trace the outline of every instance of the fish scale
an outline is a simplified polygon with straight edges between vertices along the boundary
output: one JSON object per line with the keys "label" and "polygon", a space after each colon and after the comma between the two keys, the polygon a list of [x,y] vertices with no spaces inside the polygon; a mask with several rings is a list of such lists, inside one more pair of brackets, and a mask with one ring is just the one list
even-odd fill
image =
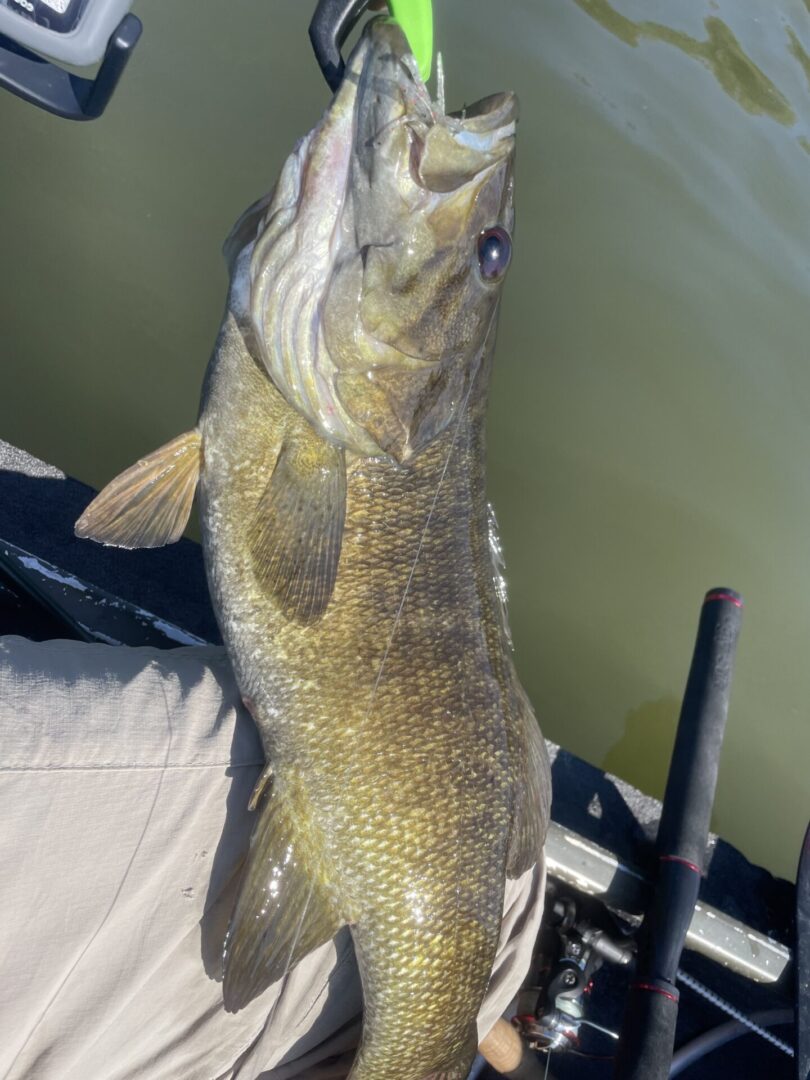
{"label": "fish scale", "polygon": [[[515,799],[514,753],[502,719],[519,706],[510,659],[504,651],[489,549],[481,432],[487,373],[482,369],[480,401],[471,402],[462,431],[447,430],[407,473],[385,463],[366,463],[349,476],[342,563],[333,601],[316,634],[291,624],[276,627],[270,611],[255,619],[265,601],[241,584],[225,607],[242,636],[251,617],[257,626],[257,640],[231,640],[233,656],[252,657],[254,649],[265,650],[267,665],[236,662],[237,674],[248,687],[260,729],[282,772],[284,759],[307,762],[307,815],[321,824],[330,875],[339,880],[363,975],[367,1029],[384,1016],[384,1048],[367,1050],[357,1066],[369,1075],[425,1076],[436,1065],[434,1044],[414,1073],[404,1072],[427,1027],[439,1031],[452,1060],[465,1042],[489,977],[500,924],[507,846]],[[283,419],[301,424],[268,382],[261,384],[268,411],[278,419],[252,424],[259,388],[225,370],[222,377],[224,415],[219,412],[219,378],[212,387],[202,433],[218,443],[238,413],[251,429],[281,428]],[[203,498],[215,497],[217,521],[204,509],[220,560],[225,552],[233,572],[240,531],[230,503],[243,501],[240,480],[254,477],[239,469],[246,443],[241,439],[231,472],[220,463],[216,478],[204,479]],[[422,534],[448,454],[450,459],[443,481],[448,498]],[[413,921],[407,884],[416,879],[423,921]],[[421,548],[396,630],[390,631],[420,544]],[[263,697],[271,699],[284,722],[262,716]],[[262,687],[255,675],[261,669],[273,671]],[[392,1072],[375,1072],[378,1053]],[[449,621],[435,622],[435,608]],[[306,715],[316,723],[297,724]]]}

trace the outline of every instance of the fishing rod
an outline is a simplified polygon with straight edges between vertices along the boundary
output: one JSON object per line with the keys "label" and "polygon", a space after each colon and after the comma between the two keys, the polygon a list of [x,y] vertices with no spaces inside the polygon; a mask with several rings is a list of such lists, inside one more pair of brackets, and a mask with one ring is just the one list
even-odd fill
{"label": "fishing rod", "polygon": [[[736,591],[713,588],[704,598],[658,830],[656,870],[646,902],[639,872],[609,860],[609,852],[598,850],[596,871],[580,848],[566,853],[553,829],[546,848],[550,869],[575,866],[574,880],[564,874],[548,888],[546,914],[531,970],[518,998],[515,1022],[525,1042],[548,1056],[572,1053],[614,1065],[616,1080],[661,1080],[674,1074],[673,1050],[679,998],[676,979],[735,1018],[701,1043],[688,1044],[678,1052],[677,1073],[718,1044],[753,1030],[790,1055],[792,1049],[761,1026],[787,1022],[785,1009],[749,1018],[679,969],[685,940],[716,960],[721,959],[712,945],[712,928],[700,928],[709,908],[696,906],[706,848],[743,603]],[[631,968],[636,957],[622,1025],[617,1032],[585,1018],[585,1001],[599,967]],[[767,956],[769,942],[752,931],[746,935],[755,954],[735,953],[723,936],[723,964],[754,980],[774,981],[789,960],[789,953]],[[580,1040],[587,1028],[602,1034],[603,1054],[583,1053]],[[627,918],[644,915],[640,932],[628,933]],[[573,886],[585,892],[576,900],[567,890]],[[719,925],[725,917],[712,909],[711,918]],[[810,880],[810,857],[805,863]]]}
{"label": "fishing rod", "polygon": [[796,957],[795,980],[796,1019],[797,1030],[796,1039],[796,1080],[810,1080],[810,824],[805,835],[798,867],[796,887]]}
{"label": "fishing rod", "polygon": [[703,869],[728,706],[736,647],[741,623],[743,603],[740,595],[729,588],[711,589],[705,597],[673,751],[656,842],[657,874],[652,899],[646,913],[638,946],[636,973],[629,990],[615,1066],[615,1080],[664,1080],[668,1078],[673,1055],[679,998],[676,982],[680,959],[697,900]]}

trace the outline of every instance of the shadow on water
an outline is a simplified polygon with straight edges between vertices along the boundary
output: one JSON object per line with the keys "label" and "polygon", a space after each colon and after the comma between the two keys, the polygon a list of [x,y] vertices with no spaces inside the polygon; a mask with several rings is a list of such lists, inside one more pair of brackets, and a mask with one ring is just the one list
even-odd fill
{"label": "shadow on water", "polygon": [[624,732],[603,758],[603,767],[610,773],[620,774],[624,779],[659,799],[663,797],[671,754],[681,705],[675,696],[669,695],[656,700],[646,702],[627,713]]}
{"label": "shadow on water", "polygon": [[810,87],[810,56],[801,44],[798,37],[792,27],[787,27],[786,30],[789,41],[789,47],[790,51],[794,57],[801,65]]}
{"label": "shadow on water", "polygon": [[[635,21],[623,15],[606,0],[573,0],[577,5],[608,31],[628,45],[637,46],[642,40],[657,41],[671,46],[704,64],[712,73],[723,90],[749,114],[767,116],[786,126],[792,126],[796,121],[796,114],[786,98],[746,53],[729,27],[719,18],[710,15],[703,20],[708,37],[701,41],[686,33],[656,22],[645,20]],[[801,49],[794,33],[788,28],[791,43]],[[792,52],[802,62],[793,46]]]}

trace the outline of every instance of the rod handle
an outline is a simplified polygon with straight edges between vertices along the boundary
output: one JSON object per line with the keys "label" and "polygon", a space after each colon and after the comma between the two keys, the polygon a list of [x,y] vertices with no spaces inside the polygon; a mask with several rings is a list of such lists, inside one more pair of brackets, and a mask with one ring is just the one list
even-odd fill
{"label": "rod handle", "polygon": [[538,1058],[530,1049],[513,1026],[501,1017],[479,1045],[479,1051],[489,1064],[503,1077],[513,1080],[542,1080],[545,1070]]}
{"label": "rod handle", "polygon": [[734,590],[722,587],[709,590],[704,599],[668,776],[657,840],[658,855],[678,858],[696,866],[702,871],[717,780],[720,754],[727,716],[735,656],[742,616],[743,600]]}

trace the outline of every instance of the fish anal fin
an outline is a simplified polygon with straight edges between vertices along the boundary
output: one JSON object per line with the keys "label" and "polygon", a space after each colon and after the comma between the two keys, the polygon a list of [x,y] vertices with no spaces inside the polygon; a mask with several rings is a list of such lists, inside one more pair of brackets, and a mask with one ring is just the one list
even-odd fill
{"label": "fish anal fin", "polygon": [[263,805],[251,841],[239,894],[226,941],[223,992],[226,1011],[236,1012],[285,975],[305,956],[332,938],[343,925],[310,849],[300,834],[300,816],[288,809],[283,798],[274,790]]}
{"label": "fish anal fin", "polygon": [[175,542],[181,538],[189,518],[202,463],[202,440],[199,432],[195,429],[176,438],[139,461],[109,483],[88,506],[75,525],[75,536],[122,548],[154,548]]}
{"label": "fish anal fin", "polygon": [[538,862],[545,843],[550,813],[551,793],[551,775],[546,744],[528,699],[521,691],[522,717],[525,741],[525,751],[521,756],[525,771],[515,814],[506,874],[513,879],[520,877],[525,871]]}
{"label": "fish anal fin", "polygon": [[343,451],[312,434],[312,438],[286,442],[283,446],[272,475],[260,500],[248,535],[254,569],[260,586],[273,595],[287,617],[306,624],[315,621],[323,615],[332,596],[339,562],[345,516],[346,494],[346,471]]}

